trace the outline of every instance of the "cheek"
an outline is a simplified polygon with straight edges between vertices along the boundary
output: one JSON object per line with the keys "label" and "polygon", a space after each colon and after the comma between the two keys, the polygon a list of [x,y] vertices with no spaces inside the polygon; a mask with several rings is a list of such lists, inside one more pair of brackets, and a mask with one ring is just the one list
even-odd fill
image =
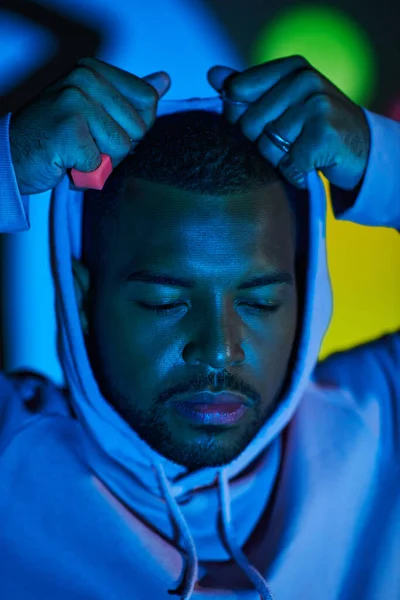
{"label": "cheek", "polygon": [[127,382],[139,381],[145,374],[152,373],[152,377],[156,378],[160,376],[166,356],[164,351],[168,350],[167,354],[171,354],[170,337],[164,340],[164,336],[154,326],[150,326],[146,319],[128,302],[114,300],[99,302],[96,312],[96,321],[95,326],[97,342],[101,347],[101,353],[103,357],[103,362],[107,362],[107,370]]}
{"label": "cheek", "polygon": [[101,355],[104,368],[107,372],[117,376],[121,371],[125,370],[125,365],[133,365],[135,359],[134,352],[136,346],[134,342],[135,337],[129,315],[125,313],[114,299],[99,296],[93,309],[93,330],[99,354]]}
{"label": "cheek", "polygon": [[[153,380],[165,378],[174,366],[175,362],[181,359],[183,338],[179,335],[173,335],[170,327],[156,327],[130,303],[113,299],[108,301],[99,302],[97,306],[95,327],[97,342],[99,344],[104,366],[115,377],[121,378],[130,384],[134,381],[138,382],[147,373],[152,373]],[[296,331],[297,315],[297,305],[295,296],[291,303],[287,304],[274,319],[272,323],[259,331],[254,335],[249,347],[247,359],[256,369],[269,374],[268,378],[279,378],[284,375],[290,358]]]}
{"label": "cheek", "polygon": [[264,358],[263,363],[264,370],[270,374],[273,378],[278,379],[282,378],[285,374],[288,366],[296,336],[297,316],[297,312],[296,301],[293,305],[289,305],[282,311],[266,337],[262,354]]}

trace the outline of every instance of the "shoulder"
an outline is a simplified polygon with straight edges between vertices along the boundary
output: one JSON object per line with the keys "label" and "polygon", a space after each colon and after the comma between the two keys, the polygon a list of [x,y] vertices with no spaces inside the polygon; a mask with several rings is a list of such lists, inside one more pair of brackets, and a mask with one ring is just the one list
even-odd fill
{"label": "shoulder", "polygon": [[38,372],[25,369],[20,369],[9,373],[0,372],[0,451],[20,430],[47,414],[54,414],[72,416],[67,400],[68,395],[66,389],[56,385],[51,379]]}

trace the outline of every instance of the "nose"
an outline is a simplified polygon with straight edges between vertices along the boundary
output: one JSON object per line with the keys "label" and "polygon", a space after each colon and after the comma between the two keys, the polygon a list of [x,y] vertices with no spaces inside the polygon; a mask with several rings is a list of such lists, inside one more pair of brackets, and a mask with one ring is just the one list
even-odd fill
{"label": "nose", "polygon": [[222,369],[227,367],[240,365],[245,359],[245,354],[241,342],[241,327],[234,322],[235,318],[228,318],[225,316],[218,319],[204,320],[197,333],[185,347],[183,357],[186,363],[190,365],[203,365],[217,369]]}

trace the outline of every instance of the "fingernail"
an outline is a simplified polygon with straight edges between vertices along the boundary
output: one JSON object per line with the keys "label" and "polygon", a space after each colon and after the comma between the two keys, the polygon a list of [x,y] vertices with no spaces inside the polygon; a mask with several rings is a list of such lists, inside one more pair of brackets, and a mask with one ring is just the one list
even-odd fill
{"label": "fingernail", "polygon": [[143,78],[154,87],[160,96],[166,93],[170,85],[170,82],[164,72],[159,72],[143,77]]}
{"label": "fingernail", "polygon": [[232,68],[219,65],[216,65],[210,69],[207,74],[208,80],[211,85],[219,92],[222,90],[225,85],[227,79],[231,76],[238,72],[237,70]]}

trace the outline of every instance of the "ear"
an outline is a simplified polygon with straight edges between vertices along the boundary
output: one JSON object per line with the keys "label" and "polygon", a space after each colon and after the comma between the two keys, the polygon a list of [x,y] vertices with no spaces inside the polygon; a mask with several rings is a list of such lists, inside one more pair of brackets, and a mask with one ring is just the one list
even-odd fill
{"label": "ear", "polygon": [[81,325],[84,335],[87,335],[88,331],[87,299],[90,287],[90,275],[86,266],[81,262],[74,258],[72,258],[72,266],[75,296]]}

